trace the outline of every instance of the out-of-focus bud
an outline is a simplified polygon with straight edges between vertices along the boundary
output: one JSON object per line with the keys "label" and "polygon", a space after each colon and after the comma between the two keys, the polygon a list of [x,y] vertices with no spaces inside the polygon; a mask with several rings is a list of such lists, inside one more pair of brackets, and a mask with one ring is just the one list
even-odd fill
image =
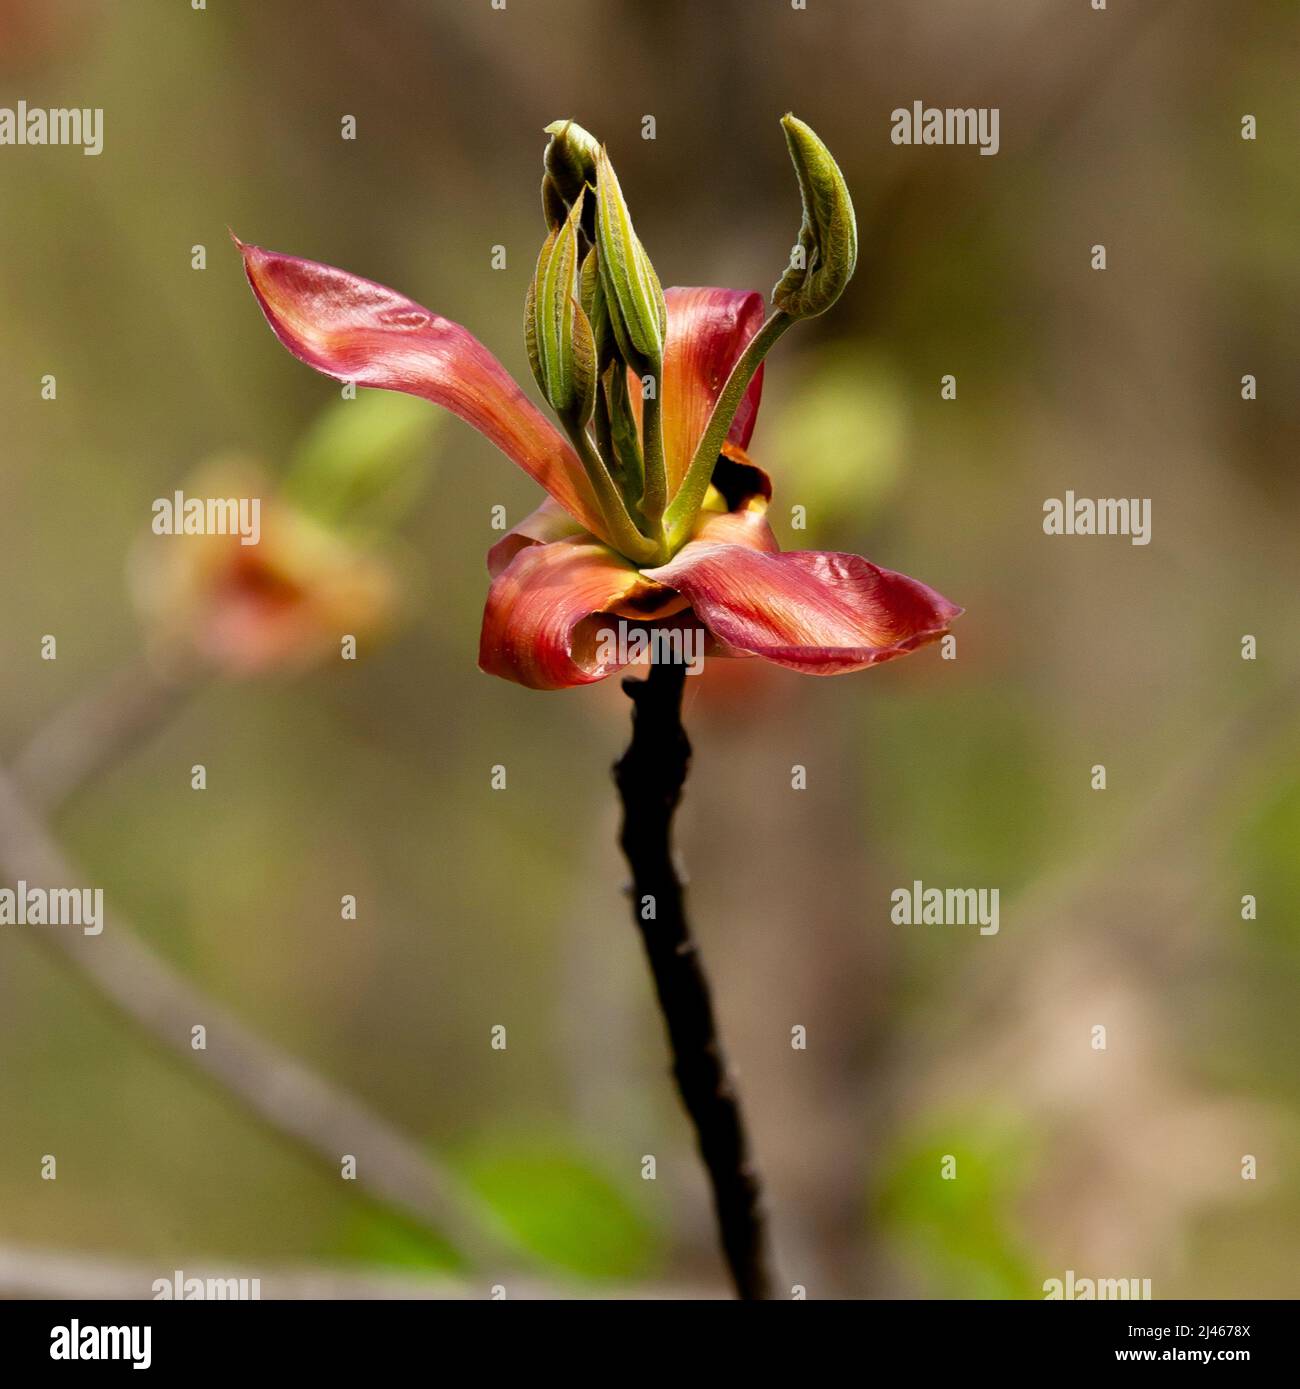
{"label": "out-of-focus bud", "polygon": [[854,273],[857,254],[857,232],[853,206],[843,175],[825,145],[808,125],[789,113],[781,120],[799,184],[803,209],[799,240],[790,266],[771,294],[774,305],[795,319],[816,316],[829,308],[839,297]]}
{"label": "out-of-focus bud", "polygon": [[[554,121],[544,129],[551,137],[544,154],[544,175],[542,185],[543,210],[549,227],[553,232],[562,225],[571,209],[589,185],[594,188],[596,181],[596,159],[600,143],[583,128],[570,120]],[[584,215],[583,231],[588,243],[594,240],[594,202],[589,202]]]}
{"label": "out-of-focus bud", "polygon": [[392,624],[398,602],[398,581],[390,564],[374,552],[347,539],[277,496],[265,476],[240,460],[219,459],[185,482],[182,496],[205,510],[210,498],[234,501],[240,517],[256,515],[256,543],[246,543],[241,533],[179,528],[142,537],[132,556],[130,579],[153,661],[165,671],[190,670],[196,661],[224,675],[236,677],[300,670],[344,657],[343,639],[351,635],[361,651]]}
{"label": "out-of-focus bud", "polygon": [[596,236],[600,270],[613,331],[623,358],[639,374],[649,367],[656,375],[661,367],[667,320],[665,300],[658,276],[634,230],[631,218],[610,159],[602,146],[597,157],[597,194]]}
{"label": "out-of-focus bud", "polygon": [[581,191],[562,224],[545,239],[525,305],[525,338],[531,367],[544,397],[563,421],[582,427],[592,417],[597,379],[596,349],[591,325],[580,303],[579,247],[580,225],[586,194]]}

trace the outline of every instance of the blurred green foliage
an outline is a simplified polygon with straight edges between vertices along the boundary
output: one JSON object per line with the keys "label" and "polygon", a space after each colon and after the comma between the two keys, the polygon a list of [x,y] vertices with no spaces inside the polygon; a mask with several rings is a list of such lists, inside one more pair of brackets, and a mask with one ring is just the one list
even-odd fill
{"label": "blurred green foliage", "polygon": [[782,471],[774,505],[783,518],[795,503],[807,507],[809,527],[815,537],[834,527],[848,497],[853,497],[856,516],[865,521],[879,515],[905,471],[906,411],[901,384],[883,352],[858,349],[809,354],[801,361],[798,387],[784,398],[768,402],[763,439],[772,457],[781,460]]}
{"label": "blurred green foliage", "polygon": [[387,531],[403,518],[428,486],[433,470],[432,441],[447,417],[428,402],[405,394],[362,389],[353,399],[341,398],[329,405],[310,425],[294,451],[284,484],[284,497],[324,523],[348,531]]}
{"label": "blurred green foliage", "polygon": [[[1042,1297],[1043,1274],[1037,1271],[1029,1241],[1018,1231],[1017,1204],[1029,1188],[1036,1166],[1033,1126],[1011,1116],[956,1114],[932,1117],[922,1130],[902,1134],[869,1210],[872,1228],[881,1228],[903,1260],[914,1264],[928,1296],[939,1297],[1004,1298]],[[950,1157],[952,1177],[939,1175]]]}
{"label": "blurred green foliage", "polygon": [[630,1192],[564,1136],[512,1135],[493,1134],[459,1151],[457,1165],[471,1188],[492,1207],[527,1248],[557,1268],[582,1278],[632,1281],[655,1273],[661,1242],[644,1211],[630,1199]]}

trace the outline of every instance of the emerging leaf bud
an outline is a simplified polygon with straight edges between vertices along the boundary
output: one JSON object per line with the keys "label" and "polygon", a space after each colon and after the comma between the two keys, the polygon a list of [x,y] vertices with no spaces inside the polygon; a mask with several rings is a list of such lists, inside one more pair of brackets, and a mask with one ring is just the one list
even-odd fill
{"label": "emerging leaf bud", "polygon": [[548,236],[540,254],[525,306],[525,340],[533,373],[545,398],[560,418],[581,428],[589,419],[593,409],[597,377],[596,352],[591,325],[579,302],[580,283],[578,246],[585,194],[582,190],[562,224]]}
{"label": "emerging leaf bud", "polygon": [[608,155],[602,146],[597,156],[597,190],[596,241],[599,254],[599,268],[613,332],[625,362],[640,374],[649,368],[656,376],[661,368],[666,327],[666,305],[659,279],[633,228],[630,215]]}
{"label": "emerging leaf bud", "polygon": [[[544,131],[551,136],[544,154],[544,175],[542,183],[542,198],[544,214],[551,231],[557,230],[588,186],[596,187],[596,160],[600,145],[591,134],[570,120],[551,122]],[[588,246],[594,239],[595,204],[592,199],[585,209],[583,229]]]}
{"label": "emerging leaf bud", "polygon": [[813,130],[790,113],[781,120],[799,184],[803,210],[797,255],[771,294],[776,307],[795,319],[816,316],[829,308],[839,297],[854,273],[857,253],[856,218],[847,185],[833,157]]}

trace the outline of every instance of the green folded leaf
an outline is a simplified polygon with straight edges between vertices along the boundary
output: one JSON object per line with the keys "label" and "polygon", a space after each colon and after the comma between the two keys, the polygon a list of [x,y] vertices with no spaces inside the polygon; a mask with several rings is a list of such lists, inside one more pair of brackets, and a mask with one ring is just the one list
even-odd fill
{"label": "green folded leaf", "polygon": [[545,239],[525,304],[525,339],[531,367],[543,395],[562,420],[582,427],[591,416],[597,380],[596,347],[590,323],[579,302],[579,236],[585,193],[580,193],[564,222]]}
{"label": "green folded leaf", "polygon": [[662,362],[666,323],[666,306],[661,285],[648,256],[635,233],[628,209],[607,153],[602,146],[597,157],[597,197],[596,236],[600,270],[614,335],[625,361],[641,375],[648,369],[657,376]]}
{"label": "green folded leaf", "polygon": [[640,499],[644,484],[644,461],[638,427],[629,396],[626,370],[621,361],[616,361],[605,375],[604,393],[608,415],[610,446],[619,467],[619,479],[628,500],[635,502]]}
{"label": "green folded leaf", "polygon": [[857,232],[853,204],[844,179],[833,157],[813,130],[789,113],[781,120],[799,184],[803,209],[799,241],[788,270],[771,292],[774,305],[795,319],[819,315],[839,298],[854,273],[857,255]]}
{"label": "green folded leaf", "polygon": [[599,271],[599,253],[594,245],[583,260],[580,276],[579,303],[589,322],[595,346],[598,372],[602,374],[613,358],[615,346],[605,294]]}

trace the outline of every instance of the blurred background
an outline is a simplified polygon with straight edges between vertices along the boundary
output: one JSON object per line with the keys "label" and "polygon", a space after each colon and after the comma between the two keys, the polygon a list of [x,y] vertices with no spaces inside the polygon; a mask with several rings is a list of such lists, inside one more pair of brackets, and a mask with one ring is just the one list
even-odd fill
{"label": "blurred background", "polygon": [[[832,313],[789,334],[772,355],[752,453],[775,477],[772,523],[787,548],[846,548],[922,579],[965,607],[954,662],[937,650],[840,680],[804,679],[758,662],[716,662],[687,689],[695,762],[678,828],[692,912],[763,1170],[784,1281],[818,1296],[1039,1297],[1049,1277],[1150,1277],[1154,1296],[1300,1296],[1296,993],[1300,977],[1300,713],[1297,709],[1296,73],[1300,17],[1288,1],[1114,0],[817,0],[639,4],[631,0],[312,0],[111,3],[0,0],[0,105],[103,107],[104,151],[0,147],[0,701],[5,765],[21,764],[49,720],[147,686],[178,578],[152,566],[151,504],[210,467],[256,468],[291,498],[295,466],[368,457],[394,505],[326,504],[341,551],[319,562],[381,571],[340,598],[362,636],[355,664],[301,642],[285,667],[239,669],[240,622],[214,637],[219,675],[187,680],[98,771],[49,807],[49,831],[131,931],[214,1001],[402,1131],[501,1222],[555,1288],[725,1291],[701,1172],[669,1079],[661,1027],[625,900],[609,766],[627,739],[628,706],[616,684],[542,695],[479,674],[475,664],[493,505],[521,520],[539,490],[467,427],[427,406],[351,404],[277,345],[252,301],[226,233],[366,274],[472,328],[531,391],[520,314],[543,229],[538,196],[545,123],[572,116],[605,140],[663,283],[771,288],[797,235],[798,199],[777,119],[791,108],[824,136],[854,191],[862,249],[856,281]],[[0,1246],[173,1269],[302,1266],[495,1279],[448,1236],[393,1214],[107,1008],[73,962],[15,926],[0,930]],[[1001,152],[892,145],[889,112],[912,104],[1000,107]],[[1152,499],[1153,543],[1044,536],[1042,504],[1065,494]],[[1000,889],[1001,932],[891,924],[890,891],[913,883]]]}

